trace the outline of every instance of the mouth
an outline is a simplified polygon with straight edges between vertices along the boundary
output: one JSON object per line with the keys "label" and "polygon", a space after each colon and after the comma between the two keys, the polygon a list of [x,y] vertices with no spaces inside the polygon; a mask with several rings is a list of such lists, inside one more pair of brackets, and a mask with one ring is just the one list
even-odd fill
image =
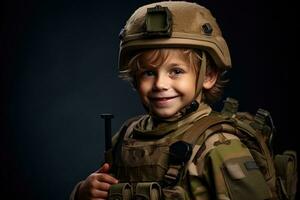
{"label": "mouth", "polygon": [[173,96],[169,97],[149,97],[150,100],[159,101],[163,101],[171,99],[178,97],[179,96]]}
{"label": "mouth", "polygon": [[179,96],[173,96],[171,97],[150,97],[149,100],[154,104],[159,107],[166,106],[170,103],[173,102],[171,101],[175,99]]}

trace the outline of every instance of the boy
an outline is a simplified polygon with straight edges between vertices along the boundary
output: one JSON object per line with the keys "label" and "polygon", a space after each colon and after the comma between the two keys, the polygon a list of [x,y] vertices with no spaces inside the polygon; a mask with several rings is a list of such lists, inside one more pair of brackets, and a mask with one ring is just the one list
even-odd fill
{"label": "boy", "polygon": [[138,93],[148,114],[128,120],[113,139],[112,163],[104,163],[102,167],[77,185],[71,195],[71,199],[205,199],[271,199],[272,195],[263,177],[249,151],[241,142],[238,137],[230,132],[230,127],[224,127],[222,132],[199,134],[204,130],[212,111],[209,104],[219,99],[225,82],[221,79],[223,72],[231,67],[231,61],[227,45],[215,20],[207,9],[197,4],[179,1],[169,1],[150,4],[137,9],[127,22],[125,27],[120,34],[119,72],[122,78],[129,80]]}

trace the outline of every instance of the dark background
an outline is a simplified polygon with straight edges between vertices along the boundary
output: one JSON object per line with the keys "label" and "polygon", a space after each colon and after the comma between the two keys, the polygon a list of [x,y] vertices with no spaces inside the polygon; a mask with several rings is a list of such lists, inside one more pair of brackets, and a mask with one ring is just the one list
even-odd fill
{"label": "dark background", "polygon": [[[133,11],[140,6],[151,1],[141,0],[128,1],[70,0],[35,1],[31,0],[7,0],[0,3],[1,32],[0,67],[1,92],[0,105],[1,119],[0,129],[1,195],[8,195],[8,199],[66,199],[76,183],[98,168],[103,158],[104,142],[104,128],[102,120],[96,117],[100,113],[109,112],[114,114],[113,131],[117,131],[122,122],[129,117],[142,113],[143,110],[135,93],[127,84],[117,78],[118,35],[120,30]],[[290,94],[297,92],[290,89],[292,84],[289,78],[295,67],[293,60],[296,55],[291,49],[296,42],[296,17],[295,6],[285,3],[275,3],[271,0],[263,1],[257,0],[247,1],[223,1],[196,1],[209,8],[216,18],[228,43],[232,55],[233,69],[226,75],[232,81],[225,91],[224,98],[231,95],[240,101],[240,110],[255,113],[258,108],[264,108],[270,111],[277,128],[275,139],[275,152],[281,152],[286,149],[296,149],[296,133],[292,131],[290,120],[292,106]],[[215,105],[216,110],[220,108],[220,103]]]}

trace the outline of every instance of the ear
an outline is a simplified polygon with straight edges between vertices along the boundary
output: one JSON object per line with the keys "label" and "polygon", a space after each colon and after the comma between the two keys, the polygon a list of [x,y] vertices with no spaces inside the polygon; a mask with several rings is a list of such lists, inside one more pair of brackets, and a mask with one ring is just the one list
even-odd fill
{"label": "ear", "polygon": [[206,89],[210,89],[214,86],[216,82],[218,77],[218,73],[217,73],[213,70],[209,71],[208,71],[205,76],[203,84],[203,88]]}

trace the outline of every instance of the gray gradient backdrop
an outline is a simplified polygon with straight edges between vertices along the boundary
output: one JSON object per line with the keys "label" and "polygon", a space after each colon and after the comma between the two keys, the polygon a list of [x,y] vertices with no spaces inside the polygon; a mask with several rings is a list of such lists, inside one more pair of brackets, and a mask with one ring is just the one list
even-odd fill
{"label": "gray gradient backdrop", "polygon": [[[135,92],[124,82],[117,78],[118,33],[132,12],[139,6],[150,1],[124,1],[119,0],[107,1],[54,0],[50,1],[18,0],[8,0],[1,3],[1,71],[1,126],[1,193],[9,195],[10,199],[66,199],[76,183],[98,168],[103,159],[104,141],[104,128],[102,120],[96,117],[100,113],[109,112],[115,115],[113,122],[113,132],[117,131],[124,120],[131,116],[143,113],[143,109]],[[293,46],[293,37],[297,35],[292,29],[291,19],[296,18],[291,5],[275,3],[271,1],[223,1],[197,1],[209,8],[216,17],[230,48],[233,62],[233,70],[226,75],[231,79],[231,85],[226,88],[224,97],[231,96],[239,99],[241,110],[254,112],[260,107],[270,110],[278,130],[275,141],[277,153],[287,148],[296,148],[296,136],[292,134],[289,122],[289,91],[286,87],[289,83],[290,67],[293,63],[289,49]],[[214,108],[219,109],[221,104],[216,104]]]}

